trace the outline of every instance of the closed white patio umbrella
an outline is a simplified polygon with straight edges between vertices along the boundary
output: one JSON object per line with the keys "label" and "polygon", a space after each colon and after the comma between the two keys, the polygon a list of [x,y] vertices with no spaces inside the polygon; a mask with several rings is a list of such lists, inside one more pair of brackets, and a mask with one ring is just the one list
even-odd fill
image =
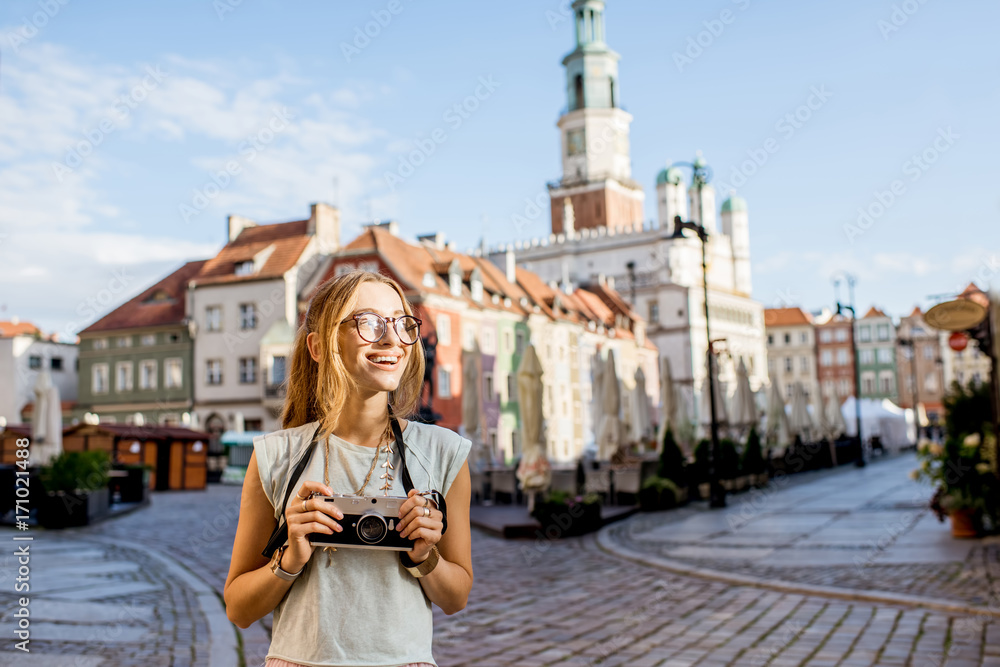
{"label": "closed white patio umbrella", "polygon": [[604,363],[604,370],[602,380],[601,398],[602,414],[600,430],[598,436],[598,460],[609,461],[621,443],[622,431],[620,416],[621,403],[620,398],[620,388],[614,358],[614,350],[609,350],[607,358]]}
{"label": "closed white patio umbrella", "polygon": [[528,345],[517,370],[518,400],[521,419],[522,441],[522,456],[516,474],[522,488],[529,498],[529,512],[534,508],[535,494],[548,488],[551,481],[551,469],[547,456],[543,432],[542,399],[543,401],[542,368],[533,345]]}

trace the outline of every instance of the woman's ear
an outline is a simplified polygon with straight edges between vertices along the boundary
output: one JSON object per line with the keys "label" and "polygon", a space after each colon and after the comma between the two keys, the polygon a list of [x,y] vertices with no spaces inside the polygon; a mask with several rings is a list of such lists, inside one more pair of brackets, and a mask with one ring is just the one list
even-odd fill
{"label": "woman's ear", "polygon": [[306,344],[312,359],[318,363],[321,359],[320,340],[318,335],[316,332],[312,332],[307,335]]}

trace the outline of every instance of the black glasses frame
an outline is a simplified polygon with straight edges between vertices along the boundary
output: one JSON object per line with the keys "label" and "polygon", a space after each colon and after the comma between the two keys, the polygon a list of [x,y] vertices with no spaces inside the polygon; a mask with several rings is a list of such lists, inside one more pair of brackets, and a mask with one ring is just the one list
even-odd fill
{"label": "black glasses frame", "polygon": [[[373,312],[358,313],[342,321],[341,324],[343,324],[354,321],[359,336],[365,341],[373,344],[381,341],[385,336],[391,324],[401,344],[408,346],[416,343],[419,339],[419,328],[422,324],[422,320],[412,315],[405,315],[397,317],[384,317],[377,313]],[[360,317],[373,316],[379,319],[383,324],[383,333],[377,340],[370,340],[361,333],[360,326]],[[398,327],[399,323],[408,318],[416,322],[418,329],[417,335],[413,342],[405,342],[402,337]]]}

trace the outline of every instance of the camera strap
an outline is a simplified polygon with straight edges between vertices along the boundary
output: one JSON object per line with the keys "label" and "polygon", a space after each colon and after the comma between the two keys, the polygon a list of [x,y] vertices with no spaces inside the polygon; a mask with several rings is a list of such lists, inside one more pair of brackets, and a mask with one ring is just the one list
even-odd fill
{"label": "camera strap", "polygon": [[[406,464],[405,453],[406,448],[398,421],[393,414],[391,406],[389,406],[390,423],[400,456],[402,471],[402,479],[405,491],[408,495],[411,490],[415,488],[413,484]],[[432,490],[423,495],[433,501],[438,509],[442,512],[442,528],[441,532],[443,537],[447,529],[447,508],[443,494],[436,490]]]}

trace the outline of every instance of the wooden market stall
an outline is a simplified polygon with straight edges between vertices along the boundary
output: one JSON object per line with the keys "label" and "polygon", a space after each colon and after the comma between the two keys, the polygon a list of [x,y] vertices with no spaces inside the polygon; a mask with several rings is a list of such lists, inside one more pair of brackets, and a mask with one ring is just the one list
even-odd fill
{"label": "wooden market stall", "polygon": [[185,490],[206,488],[207,478],[207,457],[210,434],[185,428],[172,426],[109,424],[81,424],[64,429],[63,448],[67,452],[101,450],[106,451],[111,457],[113,464],[126,465],[144,464],[150,467],[149,488],[153,490]]}

